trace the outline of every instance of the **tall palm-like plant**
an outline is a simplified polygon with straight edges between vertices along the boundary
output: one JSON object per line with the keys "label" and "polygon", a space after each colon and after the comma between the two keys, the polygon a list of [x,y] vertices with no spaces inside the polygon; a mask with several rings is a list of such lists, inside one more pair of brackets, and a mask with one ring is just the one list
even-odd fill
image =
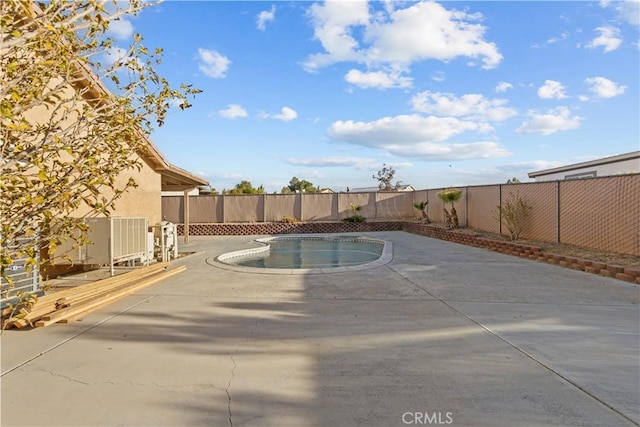
{"label": "tall palm-like plant", "polygon": [[459,225],[459,221],[455,207],[455,202],[458,201],[462,193],[462,190],[452,189],[448,189],[437,193],[437,196],[446,204],[450,204],[451,206],[450,212],[445,208],[443,207],[444,215],[445,213],[446,223],[449,228],[457,228]]}
{"label": "tall palm-like plant", "polygon": [[424,222],[429,223],[430,223],[430,221],[427,214],[426,209],[428,205],[428,201],[422,201],[424,202],[416,203],[415,202],[414,207],[420,211],[421,211],[422,218]]}

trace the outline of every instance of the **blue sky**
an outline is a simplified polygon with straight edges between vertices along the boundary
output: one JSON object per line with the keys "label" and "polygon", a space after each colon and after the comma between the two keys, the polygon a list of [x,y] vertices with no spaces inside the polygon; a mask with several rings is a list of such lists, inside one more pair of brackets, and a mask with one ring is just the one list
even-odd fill
{"label": "blue sky", "polygon": [[134,31],[143,35],[147,47],[166,50],[160,72],[176,85],[183,81],[203,90],[190,110],[170,112],[165,125],[150,136],[170,162],[207,178],[215,189],[231,188],[244,179],[271,192],[278,191],[294,176],[336,190],[377,185],[372,176],[385,164],[396,167],[395,180],[421,188],[500,183],[512,177],[527,181],[527,172],[638,150],[640,106],[640,1],[629,1],[518,2],[514,1],[386,2],[347,1],[325,2],[167,1],[112,25],[111,32],[124,47]]}

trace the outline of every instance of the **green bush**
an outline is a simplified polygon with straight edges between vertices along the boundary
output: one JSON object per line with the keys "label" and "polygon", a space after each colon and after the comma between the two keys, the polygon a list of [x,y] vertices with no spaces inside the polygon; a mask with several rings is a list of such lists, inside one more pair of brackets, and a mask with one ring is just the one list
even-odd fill
{"label": "green bush", "polygon": [[352,215],[343,219],[343,221],[348,222],[366,222],[366,217],[363,216],[358,214],[353,214],[355,215]]}
{"label": "green bush", "polygon": [[362,209],[362,205],[357,205],[351,204],[350,208],[353,214],[343,219],[343,221],[348,222],[366,222],[366,217],[363,216],[357,213]]}

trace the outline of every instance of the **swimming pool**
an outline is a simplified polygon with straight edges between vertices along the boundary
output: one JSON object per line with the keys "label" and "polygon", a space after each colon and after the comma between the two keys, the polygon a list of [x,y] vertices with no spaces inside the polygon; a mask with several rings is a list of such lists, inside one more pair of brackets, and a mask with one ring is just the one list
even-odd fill
{"label": "swimming pool", "polygon": [[323,235],[321,236],[295,236],[264,238],[254,240],[262,245],[262,247],[228,253],[219,256],[214,260],[229,268],[239,271],[284,274],[334,272],[342,271],[359,270],[385,264],[391,260],[391,242],[366,237],[337,235]]}

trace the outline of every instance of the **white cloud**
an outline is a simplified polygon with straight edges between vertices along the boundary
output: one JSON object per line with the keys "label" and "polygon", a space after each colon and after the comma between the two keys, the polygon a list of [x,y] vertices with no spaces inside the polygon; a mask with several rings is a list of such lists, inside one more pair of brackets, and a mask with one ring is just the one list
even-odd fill
{"label": "white cloud", "polygon": [[104,61],[107,65],[111,65],[127,56],[127,51],[122,48],[116,46],[112,46],[104,51],[102,56]]}
{"label": "white cloud", "polygon": [[563,31],[560,36],[548,38],[545,42],[541,44],[537,43],[532,46],[534,48],[540,48],[546,46],[544,45],[549,45],[557,43],[565,40],[569,37],[570,33],[566,31]]}
{"label": "white cloud", "polygon": [[606,78],[602,77],[594,77],[592,78],[586,78],[585,81],[591,91],[601,98],[609,98],[614,97],[620,95],[624,93],[627,87],[618,84]]}
{"label": "white cloud", "polygon": [[610,26],[605,26],[596,28],[595,31],[599,33],[599,36],[590,41],[586,46],[588,48],[595,49],[603,46],[605,53],[610,52],[616,50],[620,46],[622,42],[622,38],[620,36],[620,31],[618,28]]}
{"label": "white cloud", "polygon": [[198,69],[207,76],[213,78],[224,78],[231,62],[226,56],[222,55],[215,50],[210,50],[199,47],[198,52],[200,62]]}
{"label": "white cloud", "polygon": [[237,104],[229,104],[226,109],[220,110],[217,113],[219,116],[230,119],[243,118],[248,117],[248,113],[244,108]]}
{"label": "white cloud", "polygon": [[495,89],[495,92],[499,93],[503,93],[507,91],[508,90],[513,88],[513,86],[512,84],[507,82],[502,81],[500,82],[499,82]]}
{"label": "white cloud", "polygon": [[289,158],[284,160],[287,164],[309,167],[353,167],[357,169],[368,169],[379,165],[379,162],[371,158],[349,157],[337,157],[333,156],[331,157],[317,158],[313,159],[305,158]]}
{"label": "white cloud", "polygon": [[481,15],[446,9],[436,2],[421,2],[406,8],[395,10],[389,17],[389,22],[374,22],[368,28],[366,39],[371,40],[372,44],[367,56],[374,60],[385,61],[409,65],[413,61],[428,59],[438,59],[446,62],[461,56],[479,59],[483,62],[483,68],[493,68],[503,59],[494,43],[489,43],[483,40],[485,27],[476,22],[481,19]]}
{"label": "white cloud", "polygon": [[268,11],[262,11],[258,14],[257,21],[257,29],[261,30],[265,30],[266,28],[266,23],[274,21],[275,17],[275,9],[276,11],[275,5],[272,5],[270,10]]}
{"label": "white cloud", "polygon": [[557,132],[578,129],[583,118],[572,114],[568,107],[557,107],[544,113],[533,110],[528,112],[529,119],[522,124],[515,132],[519,134],[537,134],[547,136]]}
{"label": "white cloud", "polygon": [[409,146],[397,144],[392,144],[384,148],[394,155],[437,161],[479,159],[488,158],[505,157],[510,155],[510,152],[496,143],[491,141],[483,141],[479,142],[442,144],[425,142]]}
{"label": "white cloud", "polygon": [[322,5],[314,3],[308,11],[314,27],[314,38],[321,43],[326,53],[319,53],[311,55],[304,64],[306,70],[313,71],[321,67],[342,61],[359,61],[363,57],[357,52],[358,42],[353,38],[351,28],[367,24],[369,19],[368,5],[366,1],[332,1],[326,2]]}
{"label": "white cloud", "polygon": [[461,120],[450,117],[442,118],[430,116],[426,117],[415,114],[381,118],[371,122],[335,121],[328,130],[328,136],[336,142],[352,144],[372,148],[382,149],[394,155],[432,160],[439,160],[483,158],[504,156],[510,154],[496,142],[446,143],[442,142],[453,136],[470,131],[482,132],[491,128],[485,124]]}
{"label": "white cloud", "polygon": [[559,82],[551,80],[546,80],[544,85],[539,88],[537,92],[538,96],[543,99],[563,99],[567,97],[564,86]]}
{"label": "white cloud", "polygon": [[290,121],[295,119],[299,115],[296,111],[286,106],[281,109],[281,112],[278,114],[271,114],[264,112],[260,112],[259,116],[264,119],[275,119],[285,121]]}
{"label": "white cloud", "polygon": [[414,111],[445,116],[464,117],[483,120],[496,121],[500,121],[505,120],[517,114],[516,110],[505,106],[507,101],[503,99],[494,99],[490,100],[479,94],[468,94],[458,97],[450,93],[442,93],[425,91],[415,95],[411,100]]}
{"label": "white cloud", "polygon": [[125,40],[129,38],[133,35],[133,25],[128,19],[124,18],[119,18],[121,19],[111,21],[109,24],[109,28],[106,35],[113,37],[118,40]]}
{"label": "white cloud", "polygon": [[[495,44],[484,40],[485,27],[478,23],[483,16],[460,11],[450,10],[435,2],[418,2],[403,9],[399,8],[387,7],[385,11],[370,15],[367,1],[329,1],[322,5],[314,4],[309,11],[314,27],[315,38],[321,42],[325,52],[310,55],[304,65],[309,72],[336,62],[350,61],[364,63],[375,71],[379,67],[406,70],[413,62],[434,59],[447,62],[459,57],[465,57],[480,61],[483,68],[493,68],[501,62],[502,57]],[[354,37],[354,29],[363,34],[360,41]]]}
{"label": "white cloud", "polygon": [[518,172],[520,173],[524,173],[547,169],[558,167],[563,165],[564,163],[560,161],[536,160],[524,162],[517,162],[501,165],[496,168],[500,171],[514,174]]}
{"label": "white cloud", "polygon": [[435,72],[434,72],[431,78],[432,78],[432,80],[439,82],[445,81],[446,77],[446,76],[445,72],[441,71],[437,71]]}
{"label": "white cloud", "polygon": [[328,131],[329,136],[336,141],[371,147],[380,147],[391,143],[400,141],[404,143],[411,144],[422,142],[436,142],[445,140],[455,135],[468,131],[477,131],[480,127],[477,123],[453,118],[424,117],[416,114],[411,115],[401,115],[393,117],[386,117],[370,122],[337,121],[332,124]]}
{"label": "white cloud", "polygon": [[362,88],[375,88],[379,89],[400,88],[407,88],[412,86],[413,79],[408,77],[403,77],[398,73],[387,73],[382,71],[368,72],[363,72],[352,68],[345,76],[345,80],[352,85]]}
{"label": "white cloud", "polygon": [[565,31],[563,31],[560,36],[551,38],[546,41],[547,44],[554,44],[567,39],[569,36],[569,32]]}
{"label": "white cloud", "polygon": [[606,7],[611,7],[615,10],[619,17],[619,18],[632,25],[640,25],[640,0],[628,0],[624,1],[601,1],[600,4],[603,8]]}
{"label": "white cloud", "polygon": [[143,67],[142,61],[138,58],[128,57],[128,51],[122,48],[116,46],[112,46],[104,51],[102,54],[102,59],[107,66],[110,66],[114,64],[118,61],[121,61],[126,64],[131,66],[131,68],[136,68],[136,62],[138,67]]}

